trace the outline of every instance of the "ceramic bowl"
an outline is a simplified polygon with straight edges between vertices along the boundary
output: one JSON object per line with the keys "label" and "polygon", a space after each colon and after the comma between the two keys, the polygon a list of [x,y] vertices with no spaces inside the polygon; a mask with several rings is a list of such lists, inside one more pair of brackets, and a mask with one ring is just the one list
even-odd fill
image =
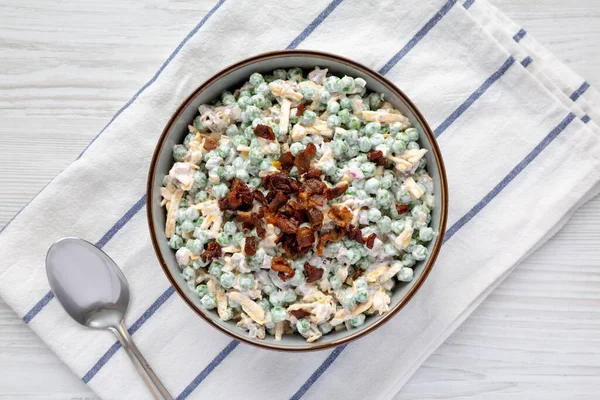
{"label": "ceramic bowl", "polygon": [[[336,55],[308,50],[288,50],[261,54],[241,61],[222,70],[200,85],[177,109],[163,131],[157,144],[150,166],[147,187],[147,214],[151,238],[156,254],[164,272],[179,295],[201,318],[220,331],[237,340],[263,348],[284,351],[309,351],[335,347],[355,340],[373,331],[398,314],[397,318],[402,318],[400,311],[411,299],[423,284],[432,269],[442,243],[446,225],[448,196],[446,175],[441,154],[431,129],[418,109],[404,93],[382,75],[356,62]],[[355,329],[333,332],[312,343],[308,343],[299,335],[285,335],[280,342],[269,335],[264,339],[251,338],[231,321],[225,322],[220,320],[215,312],[203,310],[199,298],[180,275],[174,253],[164,235],[166,212],[161,206],[160,188],[163,177],[167,175],[173,163],[172,154],[172,145],[181,143],[188,132],[187,127],[197,114],[199,105],[212,102],[225,90],[233,91],[244,83],[253,72],[268,73],[279,68],[300,67],[305,70],[311,70],[316,66],[327,69],[338,76],[361,77],[366,80],[368,90],[384,93],[386,100],[408,117],[414,126],[420,131],[420,146],[429,150],[426,155],[428,170],[433,179],[435,200],[431,226],[438,234],[428,247],[429,257],[415,266],[415,278],[409,283],[398,283],[393,292],[389,312],[383,315],[373,315],[368,317],[364,325]]]}

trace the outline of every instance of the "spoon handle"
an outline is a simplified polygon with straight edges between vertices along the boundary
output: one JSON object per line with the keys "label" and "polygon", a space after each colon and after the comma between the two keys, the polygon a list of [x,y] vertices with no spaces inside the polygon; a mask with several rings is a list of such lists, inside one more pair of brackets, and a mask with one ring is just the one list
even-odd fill
{"label": "spoon handle", "polygon": [[110,329],[115,335],[130,358],[137,370],[152,393],[154,399],[163,400],[172,400],[172,398],[166,389],[148,363],[144,358],[134,343],[125,326],[123,320],[119,325]]}

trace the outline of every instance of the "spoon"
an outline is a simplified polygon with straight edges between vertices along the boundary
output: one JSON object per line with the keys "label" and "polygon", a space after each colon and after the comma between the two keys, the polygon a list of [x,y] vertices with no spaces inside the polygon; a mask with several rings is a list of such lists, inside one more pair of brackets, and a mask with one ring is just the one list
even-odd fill
{"label": "spoon", "polygon": [[161,400],[172,400],[172,398],[135,345],[125,326],[124,321],[130,298],[128,282],[122,272],[113,260],[96,246],[79,238],[63,238],[56,242],[49,248],[46,259],[46,270],[51,289],[58,301],[72,318],[82,325],[96,329],[107,329],[114,333],[155,398]]}

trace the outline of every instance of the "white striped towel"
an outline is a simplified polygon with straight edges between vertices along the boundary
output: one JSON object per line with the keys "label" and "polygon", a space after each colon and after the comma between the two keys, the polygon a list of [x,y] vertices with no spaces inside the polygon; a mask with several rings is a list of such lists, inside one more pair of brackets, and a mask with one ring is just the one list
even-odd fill
{"label": "white striped towel", "polygon": [[[418,367],[521,260],[561,227],[572,212],[598,191],[600,175],[600,142],[598,93],[485,0],[416,0],[375,2],[314,0],[309,3],[273,1],[259,4],[230,0],[220,0],[178,47],[151,80],[113,118],[79,159],[51,182],[5,229],[0,236],[0,295],[70,368],[103,399],[145,399],[149,393],[111,334],[82,328],[70,319],[50,293],[43,261],[49,245],[62,236],[76,235],[97,243],[122,267],[132,287],[133,297],[127,323],[135,340],[169,390],[179,399],[192,398],[267,399],[332,398],[391,398]],[[204,323],[174,294],[156,260],[147,233],[144,196],[147,167],[158,135],[179,103],[204,80],[228,64],[257,53],[288,47],[324,50],[352,58],[386,75],[412,98],[434,128],[446,162],[450,192],[449,222],[445,243],[431,276],[409,305],[389,323],[359,341],[330,351],[302,354],[282,354],[238,344]],[[27,252],[22,251],[23,240],[27,240]]]}

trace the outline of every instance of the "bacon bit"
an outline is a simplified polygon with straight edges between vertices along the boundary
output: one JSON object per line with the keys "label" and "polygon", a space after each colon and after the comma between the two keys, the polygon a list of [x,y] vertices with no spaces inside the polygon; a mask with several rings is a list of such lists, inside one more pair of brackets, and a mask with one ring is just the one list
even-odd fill
{"label": "bacon bit", "polygon": [[257,218],[254,223],[256,230],[257,235],[262,239],[263,238],[265,238],[266,234],[266,229],[264,228],[263,221],[258,218]]}
{"label": "bacon bit", "polygon": [[300,309],[298,310],[291,310],[290,313],[291,314],[296,318],[299,319],[301,319],[309,315],[310,315],[310,313],[304,310]]}
{"label": "bacon bit", "polygon": [[335,198],[339,197],[345,193],[349,186],[348,182],[344,181],[338,183],[335,187],[326,189],[325,194],[326,198],[329,200],[335,199]]}
{"label": "bacon bit", "polygon": [[307,179],[302,185],[300,189],[301,192],[304,192],[310,195],[315,194],[320,194],[324,192],[327,188],[326,184],[322,181],[319,179],[311,178],[313,179]]}
{"label": "bacon bit", "polygon": [[345,235],[344,231],[340,229],[336,229],[334,230],[330,230],[320,235],[318,244],[317,245],[317,255],[322,255],[325,246],[327,242],[337,242],[343,239]]}
{"label": "bacon bit", "polygon": [[377,151],[372,152],[367,155],[368,160],[372,161],[378,165],[382,165],[383,166],[387,165],[387,162],[381,150],[377,150]]}
{"label": "bacon bit", "polygon": [[279,277],[282,281],[286,281],[294,276],[295,271],[285,259],[279,256],[272,259],[271,270],[278,272]]}
{"label": "bacon bit", "polygon": [[236,217],[237,220],[242,223],[253,223],[253,219],[252,214],[250,211],[238,211]]}
{"label": "bacon bit", "polygon": [[304,104],[301,104],[297,107],[296,116],[298,116],[298,117],[302,115],[306,107]]}
{"label": "bacon bit", "polygon": [[322,174],[322,171],[318,169],[312,169],[314,170],[310,170],[303,175],[304,178],[308,180],[308,179],[312,179],[314,178],[319,179]]}
{"label": "bacon bit", "polygon": [[278,161],[280,165],[280,169],[285,170],[283,171],[288,171],[293,167],[294,163],[294,157],[292,153],[288,151],[288,152],[282,154],[279,159]]}
{"label": "bacon bit", "polygon": [[211,151],[217,148],[218,146],[218,141],[209,137],[206,137],[205,140],[203,148],[208,151]]}
{"label": "bacon bit", "polygon": [[405,204],[396,204],[396,209],[399,215],[401,215],[409,211],[409,206]]}
{"label": "bacon bit", "polygon": [[355,241],[360,244],[364,244],[365,243],[362,235],[362,231],[358,228],[356,227],[352,224],[351,223],[348,227],[348,238]]}
{"label": "bacon bit", "polygon": [[293,234],[283,234],[281,241],[281,247],[285,252],[287,257],[293,259],[297,257],[301,254],[303,254],[307,252],[309,248],[303,249],[299,248],[296,240],[296,236]]}
{"label": "bacon bit", "polygon": [[208,243],[207,247],[204,251],[200,256],[204,263],[208,260],[212,260],[215,258],[219,258],[222,254],[222,250],[220,245],[215,241],[216,242],[212,242]]}
{"label": "bacon bit", "polygon": [[275,133],[274,132],[271,127],[262,124],[258,124],[254,129],[254,132],[255,136],[266,139],[272,141],[276,139]]}
{"label": "bacon bit", "polygon": [[368,249],[372,249],[374,245],[374,242],[376,238],[376,234],[374,233],[373,233],[367,237],[365,241],[366,242],[366,246]]}
{"label": "bacon bit", "polygon": [[265,176],[263,180],[263,186],[272,191],[278,192],[282,192],[286,194],[293,192],[298,192],[300,185],[295,179],[288,177],[286,173],[281,172],[274,174]]}
{"label": "bacon bit", "polygon": [[269,207],[269,211],[274,212],[281,208],[282,206],[286,204],[289,199],[290,198],[281,192],[277,192],[274,199],[270,202]]}
{"label": "bacon bit", "polygon": [[308,205],[311,206],[324,206],[322,205],[326,202],[326,198],[324,195],[318,194],[313,194],[315,195],[311,195],[308,200]]}
{"label": "bacon bit", "polygon": [[335,205],[328,211],[328,216],[333,220],[335,224],[344,228],[345,228],[352,219],[353,215],[350,209],[344,206]]}
{"label": "bacon bit", "polygon": [[272,224],[279,228],[284,233],[294,234],[298,228],[298,222],[294,219],[289,219],[284,216],[280,214],[267,214],[266,217],[267,222]]}
{"label": "bacon bit", "polygon": [[248,186],[243,182],[235,177],[232,182],[230,191],[228,195],[218,201],[219,208],[223,211],[227,210],[234,211],[239,209],[246,211],[252,207],[254,197]]}
{"label": "bacon bit", "polygon": [[263,205],[265,205],[267,204],[264,194],[259,190],[257,189],[253,191],[253,195],[254,199]]}
{"label": "bacon bit", "polygon": [[321,230],[324,217],[322,212],[318,209],[314,207],[312,207],[307,210],[307,216],[310,223],[312,229],[317,232]]}
{"label": "bacon bit", "polygon": [[316,154],[317,149],[315,145],[311,142],[309,142],[305,149],[298,153],[294,160],[294,164],[297,168],[299,173],[302,174],[306,172],[310,169],[310,161]]}
{"label": "bacon bit", "polygon": [[245,242],[244,251],[246,256],[251,256],[255,255],[257,250],[256,247],[256,238],[253,236],[251,236],[246,238]]}
{"label": "bacon bit", "polygon": [[302,209],[298,209],[300,210],[293,210],[292,214],[293,218],[300,222],[300,223],[305,222],[306,222],[308,217],[307,216],[306,211]]}
{"label": "bacon bit", "polygon": [[355,280],[362,275],[364,271],[362,269],[358,268],[356,268],[356,269],[353,275],[352,274],[352,279]]}
{"label": "bacon bit", "polygon": [[313,232],[310,228],[306,227],[300,227],[296,233],[296,240],[299,248],[313,247],[312,246],[315,240],[315,236]]}
{"label": "bacon bit", "polygon": [[324,271],[323,269],[317,267],[313,267],[308,261],[304,264],[304,268],[307,277],[306,280],[307,283],[312,283],[321,279],[323,275]]}

